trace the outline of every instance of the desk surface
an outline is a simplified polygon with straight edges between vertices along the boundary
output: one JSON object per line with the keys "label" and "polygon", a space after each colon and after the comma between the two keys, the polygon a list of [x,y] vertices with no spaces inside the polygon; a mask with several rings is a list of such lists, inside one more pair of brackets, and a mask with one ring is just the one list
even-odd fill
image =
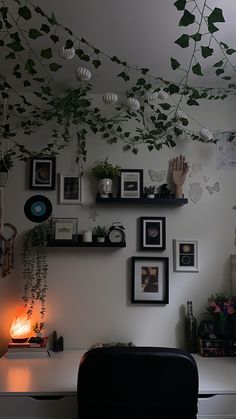
{"label": "desk surface", "polygon": [[[42,396],[65,395],[76,395],[77,389],[77,378],[80,359],[86,350],[67,350],[56,354],[55,353],[49,358],[19,359],[11,359],[4,357],[0,359],[0,396]],[[236,394],[236,358],[204,358],[199,355],[193,355],[198,365],[199,377],[199,394]]]}

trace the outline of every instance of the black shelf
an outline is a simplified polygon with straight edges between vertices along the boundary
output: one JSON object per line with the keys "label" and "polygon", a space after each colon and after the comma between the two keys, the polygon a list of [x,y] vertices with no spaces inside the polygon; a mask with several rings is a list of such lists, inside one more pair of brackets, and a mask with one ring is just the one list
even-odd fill
{"label": "black shelf", "polygon": [[119,243],[112,243],[108,241],[102,242],[97,242],[95,238],[94,237],[92,242],[83,242],[82,239],[82,235],[78,235],[76,239],[71,241],[67,240],[49,240],[47,244],[47,247],[64,247],[87,248],[95,248],[93,247],[100,248],[122,248],[126,247],[126,243],[125,242]]}
{"label": "black shelf", "polygon": [[96,197],[96,203],[98,204],[107,205],[111,205],[115,204],[119,205],[128,204],[151,205],[156,206],[160,205],[161,206],[177,206],[184,205],[188,203],[188,199],[186,198],[148,198],[144,197],[140,198],[120,198],[114,197],[106,198]]}

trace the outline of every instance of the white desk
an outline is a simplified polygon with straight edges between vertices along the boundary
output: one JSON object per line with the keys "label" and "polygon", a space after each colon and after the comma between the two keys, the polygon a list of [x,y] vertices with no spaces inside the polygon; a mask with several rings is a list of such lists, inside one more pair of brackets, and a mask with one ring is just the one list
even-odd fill
{"label": "white desk", "polygon": [[[55,353],[49,358],[27,359],[9,359],[4,357],[0,359],[0,418],[45,418],[49,419],[56,418],[77,419],[76,409],[77,403],[77,378],[80,359],[86,350],[67,350],[56,354]],[[216,419],[220,418],[223,419],[229,418],[236,419],[236,358],[204,358],[199,355],[193,355],[198,365],[199,377],[199,418],[204,419],[210,417]],[[17,415],[11,410],[13,405],[17,405]],[[23,409],[27,404],[27,415]],[[14,399],[14,404],[9,401]],[[38,412],[40,409],[40,417]]]}

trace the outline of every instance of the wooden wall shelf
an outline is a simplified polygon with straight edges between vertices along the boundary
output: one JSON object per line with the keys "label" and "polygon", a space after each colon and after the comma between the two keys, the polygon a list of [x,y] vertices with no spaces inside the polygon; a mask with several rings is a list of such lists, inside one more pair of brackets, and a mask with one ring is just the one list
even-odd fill
{"label": "wooden wall shelf", "polygon": [[119,198],[115,197],[107,198],[96,197],[96,203],[102,205],[124,205],[122,204],[129,205],[134,205],[132,204],[138,205],[165,206],[177,206],[184,205],[188,203],[188,199],[186,198],[144,198],[146,197],[138,198]]}

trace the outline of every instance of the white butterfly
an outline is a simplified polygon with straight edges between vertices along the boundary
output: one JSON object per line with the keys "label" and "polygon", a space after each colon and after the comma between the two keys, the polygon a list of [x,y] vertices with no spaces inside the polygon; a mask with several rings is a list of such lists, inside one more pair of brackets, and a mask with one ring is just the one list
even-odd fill
{"label": "white butterfly", "polygon": [[211,195],[215,192],[219,192],[220,190],[219,182],[217,182],[212,186],[206,186],[206,188]]}
{"label": "white butterfly", "polygon": [[148,172],[150,177],[153,182],[162,182],[164,180],[166,173],[165,169],[158,172],[152,169],[151,168]]}

